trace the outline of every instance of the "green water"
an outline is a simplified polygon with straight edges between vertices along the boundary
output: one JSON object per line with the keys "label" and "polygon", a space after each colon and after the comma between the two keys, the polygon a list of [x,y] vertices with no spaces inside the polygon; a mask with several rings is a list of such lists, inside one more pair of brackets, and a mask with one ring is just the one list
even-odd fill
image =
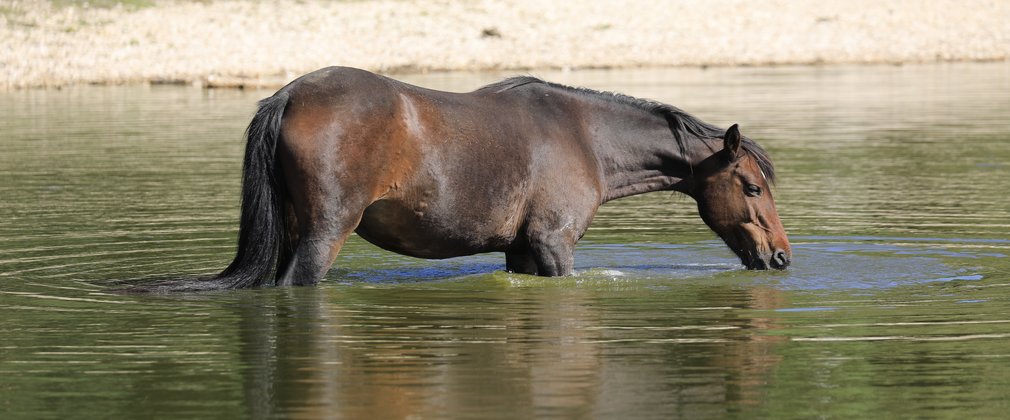
{"label": "green water", "polygon": [[[546,79],[663,100],[725,127],[734,122],[773,153],[780,176],[776,202],[794,245],[794,266],[785,272],[746,272],[698,218],[691,200],[662,192],[613,202],[604,207],[577,251],[575,277],[551,279],[505,274],[501,254],[429,262],[387,253],[353,236],[320,286],[167,296],[122,296],[107,291],[117,280],[214,273],[230,261],[236,236],[242,131],[264,91],[210,91],[178,86],[91,87],[0,94],[0,418],[286,417],[297,418],[695,418],[928,417],[1003,418],[1010,404],[1010,63],[913,66],[744,68],[539,73]],[[461,91],[498,79],[504,74],[434,74],[404,78],[429,87]]]}

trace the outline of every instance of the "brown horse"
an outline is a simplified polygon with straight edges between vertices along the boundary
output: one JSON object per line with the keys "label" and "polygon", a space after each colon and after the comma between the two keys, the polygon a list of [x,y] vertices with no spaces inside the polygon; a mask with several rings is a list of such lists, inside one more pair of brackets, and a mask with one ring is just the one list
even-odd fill
{"label": "brown horse", "polygon": [[611,200],[652,191],[675,190],[695,198],[702,218],[751,269],[786,268],[792,253],[769,188],[775,174],[769,157],[757,144],[740,134],[736,125],[723,131],[671,106],[617,94],[564,86],[529,77],[511,78],[468,93],[450,93],[425,89],[361,70],[333,66],[303,76],[261,102],[247,132],[238,252],[231,265],[213,279],[164,285],[167,289],[186,290],[316,284],[327,272],[351,232],[386,250],[420,258],[446,258],[488,252],[505,252],[507,271],[550,276],[572,274],[574,246],[586,231],[599,206]]}

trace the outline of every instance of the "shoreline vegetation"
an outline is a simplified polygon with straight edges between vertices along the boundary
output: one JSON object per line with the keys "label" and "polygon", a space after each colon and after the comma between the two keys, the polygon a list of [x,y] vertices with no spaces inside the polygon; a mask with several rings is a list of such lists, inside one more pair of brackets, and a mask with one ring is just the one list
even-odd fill
{"label": "shoreline vegetation", "polygon": [[220,87],[276,87],[310,71],[330,65],[347,65],[384,73],[452,71],[737,66],[851,64],[895,64],[961,61],[1009,61],[1010,49],[1010,2],[999,0],[843,0],[800,1],[778,0],[623,0],[536,0],[261,0],[257,1],[161,0],[0,0],[0,90],[94,84],[173,83]]}

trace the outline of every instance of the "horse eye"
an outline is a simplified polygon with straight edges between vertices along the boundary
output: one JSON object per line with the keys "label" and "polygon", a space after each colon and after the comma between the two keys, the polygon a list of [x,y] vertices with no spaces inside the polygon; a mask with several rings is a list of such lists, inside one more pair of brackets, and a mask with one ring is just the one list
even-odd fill
{"label": "horse eye", "polygon": [[752,196],[759,196],[761,193],[761,188],[758,186],[754,184],[747,184],[745,187],[745,191],[747,195]]}

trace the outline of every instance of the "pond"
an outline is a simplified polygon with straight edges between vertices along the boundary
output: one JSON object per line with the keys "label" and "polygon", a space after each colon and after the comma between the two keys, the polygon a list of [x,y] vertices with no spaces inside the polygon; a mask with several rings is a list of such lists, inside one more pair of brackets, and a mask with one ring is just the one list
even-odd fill
{"label": "pond", "polygon": [[[1010,95],[1010,63],[540,72],[545,79],[650,98],[673,104],[722,127],[735,123],[769,150],[778,168],[777,204],[794,248],[794,265],[785,272],[749,272],[699,219],[691,198],[657,192],[604,205],[576,252],[577,276],[544,278],[503,273],[504,257],[494,254],[435,261],[396,256],[353,236],[320,286],[154,296],[113,294],[108,290],[123,279],[211,274],[225,267],[233,255],[237,225],[243,131],[264,91],[208,90],[184,86],[98,86],[0,92],[0,410],[4,417],[140,417],[170,413],[179,417],[492,418],[571,417],[633,418],[782,417],[1003,417],[1010,407]],[[409,76],[402,79],[432,88],[466,91],[510,74],[450,73]]]}

